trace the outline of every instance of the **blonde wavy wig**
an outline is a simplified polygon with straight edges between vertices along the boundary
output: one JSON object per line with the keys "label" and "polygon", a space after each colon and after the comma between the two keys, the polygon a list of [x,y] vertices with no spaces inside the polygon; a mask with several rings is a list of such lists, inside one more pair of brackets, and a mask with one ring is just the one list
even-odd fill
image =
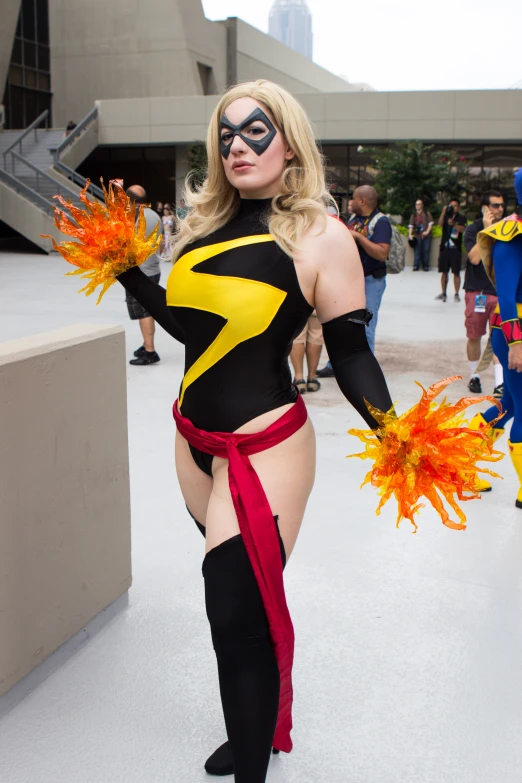
{"label": "blonde wavy wig", "polygon": [[184,197],[189,209],[187,216],[180,221],[173,252],[173,261],[180,257],[187,245],[214,232],[226,224],[236,214],[239,204],[239,193],[228,181],[222,163],[220,149],[220,121],[228,106],[238,98],[251,97],[269,110],[277,126],[295,155],[287,164],[282,176],[279,191],[272,201],[272,208],[268,218],[268,228],[277,244],[291,257],[297,249],[304,234],[316,218],[321,218],[326,226],[326,204],[335,202],[327,190],[325,184],[323,157],[318,150],[310,123],[304,110],[291,94],[277,84],[264,80],[235,85],[222,96],[211,118],[207,135],[208,172],[205,180],[198,189],[191,188],[190,173],[187,178]]}

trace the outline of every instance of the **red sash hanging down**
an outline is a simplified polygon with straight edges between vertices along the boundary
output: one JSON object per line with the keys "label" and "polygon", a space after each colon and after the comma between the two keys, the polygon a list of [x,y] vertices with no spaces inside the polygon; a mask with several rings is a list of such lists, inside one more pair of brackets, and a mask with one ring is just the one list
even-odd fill
{"label": "red sash hanging down", "polygon": [[247,434],[220,432],[207,432],[196,427],[178,412],[178,401],[174,402],[173,413],[178,431],[195,448],[218,457],[229,459],[229,485],[241,533],[258,585],[267,616],[271,637],[280,674],[280,695],[278,716],[273,746],[285,752],[290,752],[292,748],[290,733],[292,726],[292,687],[291,674],[294,652],[294,630],[285,598],[280,546],[272,512],[260,480],[250,461],[249,456],[270,448],[286,440],[303,426],[307,418],[306,407],[300,395],[297,402],[279,419],[262,432]]}

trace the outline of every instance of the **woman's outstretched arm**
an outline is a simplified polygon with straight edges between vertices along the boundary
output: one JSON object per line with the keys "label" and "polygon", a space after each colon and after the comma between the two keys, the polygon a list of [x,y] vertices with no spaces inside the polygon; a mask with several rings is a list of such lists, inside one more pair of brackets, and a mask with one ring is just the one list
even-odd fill
{"label": "woman's outstretched arm", "polygon": [[134,267],[117,276],[118,280],[125,288],[150,314],[156,322],[160,324],[165,331],[181,343],[185,344],[185,337],[182,329],[175,317],[172,308],[168,307],[166,301],[166,289],[150,280],[138,267]]}

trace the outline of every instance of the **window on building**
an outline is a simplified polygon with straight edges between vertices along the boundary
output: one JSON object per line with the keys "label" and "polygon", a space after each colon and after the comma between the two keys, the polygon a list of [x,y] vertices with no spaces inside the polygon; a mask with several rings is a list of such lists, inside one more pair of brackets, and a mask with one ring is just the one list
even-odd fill
{"label": "window on building", "polygon": [[216,84],[214,75],[212,67],[206,65],[202,63],[198,62],[197,64],[203,93],[205,95],[211,95],[215,94],[216,90]]}
{"label": "window on building", "polygon": [[20,13],[14,41],[3,100],[5,108],[5,128],[20,129],[27,127],[46,109],[50,112],[52,103],[50,64],[48,9],[48,0],[22,0]]}

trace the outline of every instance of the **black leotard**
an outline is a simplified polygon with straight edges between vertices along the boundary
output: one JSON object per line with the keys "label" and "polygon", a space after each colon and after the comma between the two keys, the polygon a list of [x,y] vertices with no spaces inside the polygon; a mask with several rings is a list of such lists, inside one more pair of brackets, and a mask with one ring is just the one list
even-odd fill
{"label": "black leotard", "polygon": [[[153,283],[135,266],[117,278],[167,331],[186,346],[185,373],[179,396],[181,413],[202,430],[232,432],[257,416],[297,400],[297,390],[292,386],[288,358],[293,340],[302,329],[312,311],[301,290],[293,262],[278,246],[268,232],[266,217],[271,200],[241,200],[238,214],[224,227],[187,247],[172,269],[166,290]],[[365,311],[353,311],[322,325],[325,342],[339,387],[370,427],[378,426],[366,407],[366,400],[379,410],[390,410],[392,403],[383,374],[367,342],[364,321]],[[211,460],[192,450],[196,462],[209,474]]]}
{"label": "black leotard", "polygon": [[[266,215],[272,200],[242,200],[238,214],[225,226],[214,233],[188,246],[171,271],[167,285],[166,302],[184,336],[185,348],[185,375],[180,392],[180,411],[198,427],[210,431],[233,431],[257,416],[297,400],[297,392],[292,385],[288,359],[293,340],[303,328],[312,310],[301,291],[293,262],[269,236]],[[139,270],[131,270],[118,278],[127,287],[129,273]],[[136,292],[136,298],[142,302],[145,292]]]}

